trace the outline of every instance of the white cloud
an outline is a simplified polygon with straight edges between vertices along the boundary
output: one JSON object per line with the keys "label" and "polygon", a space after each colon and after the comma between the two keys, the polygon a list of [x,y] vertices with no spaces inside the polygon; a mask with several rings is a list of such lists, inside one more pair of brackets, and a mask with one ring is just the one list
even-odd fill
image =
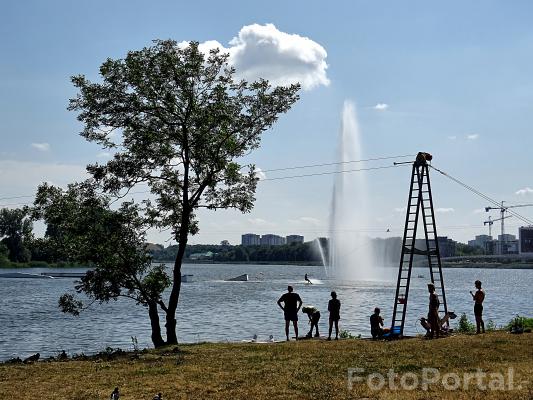
{"label": "white cloud", "polygon": [[451,140],[456,140],[457,138],[457,136],[453,135],[452,136],[448,136],[448,139]]}
{"label": "white cloud", "polygon": [[[326,62],[327,52],[321,45],[310,39],[296,34],[291,34],[280,31],[272,24],[261,25],[253,24],[242,27],[237,36],[230,41],[228,48],[213,40],[201,43],[199,47],[201,51],[206,53],[211,49],[219,47],[223,52],[229,53],[229,62],[234,66],[239,77],[251,81],[261,78],[267,79],[274,85],[285,85],[299,82],[303,89],[308,90],[321,85],[326,86],[330,83],[326,73],[328,66]],[[181,42],[178,46],[186,46],[187,42]]]}
{"label": "white cloud", "polygon": [[50,144],[45,142],[41,143],[31,143],[31,146],[36,149],[43,152],[46,152],[50,150]]}
{"label": "white cloud", "polygon": [[474,140],[478,139],[480,135],[478,134],[470,134],[465,137],[469,140]]}
{"label": "white cloud", "polygon": [[517,195],[527,195],[533,193],[533,189],[528,187],[521,189],[520,189],[514,193]]}
{"label": "white cloud", "polygon": [[384,111],[388,109],[389,107],[389,105],[385,103],[379,103],[372,107],[376,110],[380,111]]}
{"label": "white cloud", "polygon": [[248,222],[254,226],[257,227],[272,227],[276,225],[276,224],[267,221],[261,218],[248,218]]}
{"label": "white cloud", "polygon": [[319,219],[312,217],[303,216],[295,219],[289,219],[288,222],[293,225],[295,224],[304,225],[308,225],[319,226],[321,225],[321,221]]}
{"label": "white cloud", "polygon": [[436,207],[435,212],[440,213],[450,213],[455,211],[454,208],[437,208]]}
{"label": "white cloud", "polygon": [[107,152],[102,152],[98,153],[96,157],[101,158],[109,158],[111,155],[111,153]]}

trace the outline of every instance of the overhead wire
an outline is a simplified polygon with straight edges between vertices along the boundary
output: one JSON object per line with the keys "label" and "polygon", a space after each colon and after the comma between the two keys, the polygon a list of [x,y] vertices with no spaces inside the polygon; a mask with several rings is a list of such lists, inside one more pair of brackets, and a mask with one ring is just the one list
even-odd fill
{"label": "overhead wire", "polygon": [[340,165],[345,164],[365,162],[372,161],[376,161],[392,159],[403,158],[408,157],[412,157],[417,156],[414,154],[407,155],[403,155],[380,157],[356,160],[337,162],[328,163],[314,164],[298,166],[279,168],[265,170],[261,170],[261,172],[270,172],[288,170],[309,168],[318,167]]}
{"label": "overhead wire", "polygon": [[[502,209],[501,203],[484,194],[478,190],[443,171],[431,165],[428,166],[451,180],[484,199]],[[505,209],[514,216],[521,220],[529,225],[533,225],[533,221],[525,217],[513,210]]]}
{"label": "overhead wire", "polygon": [[[356,163],[374,161],[403,158],[412,155],[398,155],[396,156],[376,157],[372,158],[331,163],[326,163],[296,166],[257,171],[260,172],[269,172],[289,170],[311,168],[327,166],[340,165],[352,163]],[[298,178],[303,177],[325,175],[356,172],[369,170],[391,168],[395,165],[391,166],[387,166],[338,171],[331,171],[319,173],[307,174],[291,176],[260,179],[259,182],[273,180],[278,180]],[[12,196],[0,197],[0,200],[8,200],[34,197],[34,195],[18,195]],[[0,204],[0,207],[4,207],[22,205],[28,205],[33,203],[31,202],[18,202],[16,203],[8,203]],[[128,194],[140,194],[149,193],[149,190],[140,191],[131,192]]]}

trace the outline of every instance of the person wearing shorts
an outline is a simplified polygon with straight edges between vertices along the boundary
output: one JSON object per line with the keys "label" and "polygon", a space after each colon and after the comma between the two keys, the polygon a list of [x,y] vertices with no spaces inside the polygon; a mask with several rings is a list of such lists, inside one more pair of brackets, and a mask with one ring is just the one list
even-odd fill
{"label": "person wearing shorts", "polygon": [[483,302],[485,298],[485,294],[481,286],[481,281],[477,280],[475,282],[476,292],[474,293],[470,290],[474,303],[474,312],[476,323],[476,330],[477,334],[485,333],[484,322],[482,318],[483,310]]}
{"label": "person wearing shorts", "polygon": [[320,337],[318,325],[321,316],[320,312],[316,307],[308,305],[309,306],[303,306],[302,308],[302,312],[308,316],[310,325],[310,329],[307,335],[307,338],[311,338],[313,335],[313,329],[315,329],[315,333],[314,337],[318,338],[319,337]]}
{"label": "person wearing shorts", "polygon": [[289,341],[289,326],[291,321],[292,321],[294,329],[296,340],[298,340],[298,312],[302,305],[302,301],[299,295],[293,291],[293,287],[288,285],[288,292],[282,295],[277,302],[278,306],[284,311],[286,340]]}

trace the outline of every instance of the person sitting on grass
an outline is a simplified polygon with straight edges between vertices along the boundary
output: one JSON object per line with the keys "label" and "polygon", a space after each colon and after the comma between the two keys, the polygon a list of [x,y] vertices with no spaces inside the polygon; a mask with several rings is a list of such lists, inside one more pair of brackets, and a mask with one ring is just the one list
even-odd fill
{"label": "person sitting on grass", "polygon": [[320,337],[319,333],[318,324],[319,321],[321,316],[320,312],[316,307],[312,306],[305,306],[303,307],[302,308],[302,312],[306,314],[308,316],[310,324],[310,329],[306,337],[311,339],[313,331],[313,328],[315,328],[315,337]]}
{"label": "person sitting on grass", "polygon": [[338,325],[340,317],[340,312],[341,304],[339,300],[337,299],[337,295],[335,291],[332,291],[331,294],[332,299],[328,301],[329,321],[329,331],[328,340],[331,340],[331,337],[333,325],[335,325],[335,340],[338,340],[339,329]]}
{"label": "person sitting on grass", "polygon": [[370,318],[371,334],[373,339],[378,339],[383,337],[384,331],[383,327],[384,323],[383,319],[380,315],[380,308],[376,307],[374,310],[374,314],[371,315]]}

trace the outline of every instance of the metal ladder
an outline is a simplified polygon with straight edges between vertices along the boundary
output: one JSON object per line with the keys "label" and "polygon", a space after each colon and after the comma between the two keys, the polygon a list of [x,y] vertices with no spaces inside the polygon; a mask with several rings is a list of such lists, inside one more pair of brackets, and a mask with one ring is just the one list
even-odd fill
{"label": "metal ladder", "polygon": [[[398,337],[403,336],[408,299],[414,254],[426,255],[429,268],[431,281],[435,286],[435,291],[440,298],[444,309],[444,316],[447,312],[447,306],[437,234],[429,174],[429,168],[427,162],[433,158],[427,153],[418,153],[416,160],[413,164],[403,239],[392,321],[391,332],[391,337]],[[426,250],[416,249],[416,235],[420,217],[423,224]]]}

